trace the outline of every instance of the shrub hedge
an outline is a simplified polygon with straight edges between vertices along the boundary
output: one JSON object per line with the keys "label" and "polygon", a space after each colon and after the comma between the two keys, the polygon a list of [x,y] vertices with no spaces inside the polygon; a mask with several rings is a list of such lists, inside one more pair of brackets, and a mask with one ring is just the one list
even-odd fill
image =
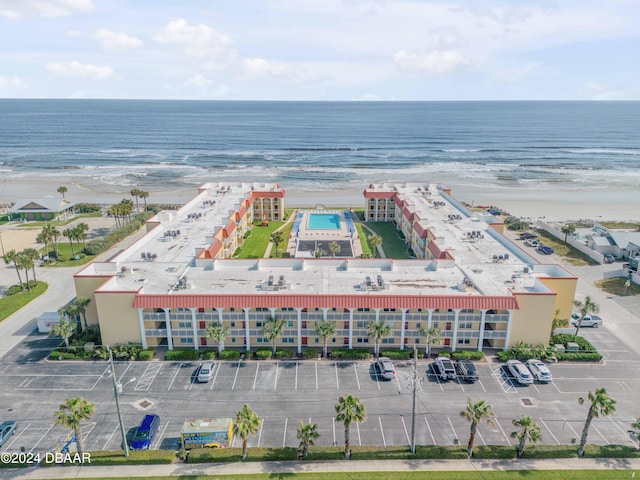
{"label": "shrub hedge", "polygon": [[411,352],[408,350],[384,350],[380,352],[380,356],[387,357],[393,360],[408,360],[411,356]]}
{"label": "shrub hedge", "polygon": [[211,360],[216,358],[217,356],[217,352],[214,350],[207,350],[203,352],[202,353],[202,359],[205,360]]}
{"label": "shrub hedge", "polygon": [[305,349],[307,350],[303,350],[302,355],[304,359],[315,359],[320,353],[320,351],[315,349]]}
{"label": "shrub hedge", "polygon": [[268,349],[261,349],[256,351],[254,355],[257,360],[263,360],[270,359],[272,356],[272,350]]}
{"label": "shrub hedge", "polygon": [[532,459],[537,458],[573,458],[577,457],[577,445],[553,445],[538,444],[534,445],[527,445],[524,452],[523,457]]}
{"label": "shrub hedge", "polygon": [[338,359],[369,359],[371,355],[369,349],[332,349],[331,352],[331,357]]}
{"label": "shrub hedge", "polygon": [[239,359],[241,355],[239,351],[233,350],[223,350],[220,355],[220,359],[223,360],[235,360]]}
{"label": "shrub hedge", "polygon": [[473,458],[482,459],[512,459],[517,457],[517,449],[515,446],[495,445],[479,445],[474,447],[473,454]]}
{"label": "shrub hedge", "polygon": [[297,357],[297,353],[293,351],[287,350],[277,350],[276,353],[276,358],[279,359],[288,359],[292,358]]}
{"label": "shrub hedge", "polygon": [[482,360],[484,357],[484,353],[481,351],[470,351],[464,350],[466,351],[458,351],[452,352],[452,357],[455,359]]}
{"label": "shrub hedge", "polygon": [[557,344],[561,344],[565,345],[570,342],[573,342],[578,344],[581,352],[597,352],[597,350],[588,340],[583,337],[570,334],[556,334],[551,337],[550,342],[553,345]]}
{"label": "shrub hedge", "polygon": [[199,351],[192,349],[179,349],[175,350],[170,350],[166,352],[165,356],[165,360],[169,361],[188,360],[194,360],[199,359],[200,355]]}
{"label": "shrub hedge", "polygon": [[138,360],[143,361],[149,361],[153,359],[155,353],[153,349],[145,349],[147,350],[142,350],[138,353],[137,358]]}
{"label": "shrub hedge", "polygon": [[611,444],[607,445],[594,445],[590,444],[585,446],[584,457],[589,458],[640,458],[640,451],[635,447],[624,445]]}
{"label": "shrub hedge", "polygon": [[555,356],[557,356],[558,360],[563,360],[581,362],[599,362],[603,357],[602,355],[596,352],[579,352],[577,353],[569,352],[567,353],[559,353]]}

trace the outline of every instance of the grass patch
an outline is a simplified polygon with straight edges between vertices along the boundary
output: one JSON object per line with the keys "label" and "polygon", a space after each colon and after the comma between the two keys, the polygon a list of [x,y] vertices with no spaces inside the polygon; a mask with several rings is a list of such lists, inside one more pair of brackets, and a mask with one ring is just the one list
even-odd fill
{"label": "grass patch", "polygon": [[275,252],[275,244],[270,253],[270,258],[280,258],[282,257],[283,253],[287,251],[287,247],[288,241],[290,237],[293,226],[293,222],[288,222],[284,227],[281,231],[282,231],[283,241],[279,246],[278,251],[278,256],[276,257]]}
{"label": "grass patch", "polygon": [[640,223],[635,222],[613,221],[606,221],[602,222],[597,222],[602,226],[609,229],[615,229],[636,230],[640,230]]}
{"label": "grass patch", "polygon": [[552,248],[556,254],[562,257],[569,265],[577,266],[598,265],[598,263],[586,255],[543,230],[540,229],[535,232],[538,234],[540,242]]}
{"label": "grass patch", "polygon": [[53,220],[45,221],[29,221],[26,223],[20,225],[19,228],[27,229],[34,228],[40,228],[46,225],[52,225],[56,227],[62,227],[67,225],[79,219],[84,218],[97,218],[102,217],[101,212],[94,212],[90,213],[83,213],[62,221]]}
{"label": "grass patch", "polygon": [[387,258],[405,259],[410,258],[409,253],[406,247],[404,240],[399,237],[395,224],[392,222],[366,222],[366,225],[382,237],[383,242],[381,246]]}
{"label": "grass patch", "polygon": [[[237,250],[236,255],[237,258],[263,258],[268,244],[270,241],[270,236],[275,230],[283,225],[283,222],[274,221],[270,221],[268,226],[263,226],[261,221],[254,222],[251,235],[245,241],[241,247]],[[281,247],[284,247],[284,241]]]}
{"label": "grass patch", "polygon": [[358,232],[359,237],[363,254],[363,257],[373,257],[373,248],[368,239],[369,232],[359,223],[355,223],[355,226]]}
{"label": "grass patch", "polygon": [[31,287],[31,291],[26,291],[7,296],[0,298],[0,321],[2,321],[39,296],[47,290],[48,286],[45,282],[38,281],[36,285]]}
{"label": "grass patch", "polygon": [[625,286],[626,278],[610,278],[601,280],[595,282],[595,285],[600,288],[606,293],[618,296],[631,296],[640,294],[640,286],[632,283],[627,289]]}

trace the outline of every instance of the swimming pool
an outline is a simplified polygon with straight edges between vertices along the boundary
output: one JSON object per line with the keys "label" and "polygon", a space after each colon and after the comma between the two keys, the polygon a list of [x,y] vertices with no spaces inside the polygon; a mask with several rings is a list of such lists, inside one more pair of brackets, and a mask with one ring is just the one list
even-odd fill
{"label": "swimming pool", "polygon": [[308,227],[309,229],[316,230],[322,229],[325,230],[337,230],[341,228],[340,221],[340,214],[313,214],[309,214]]}

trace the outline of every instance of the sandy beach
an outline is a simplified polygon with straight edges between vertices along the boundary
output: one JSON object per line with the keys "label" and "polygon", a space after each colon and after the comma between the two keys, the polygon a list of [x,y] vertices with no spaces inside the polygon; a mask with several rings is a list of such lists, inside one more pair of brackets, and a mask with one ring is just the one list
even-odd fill
{"label": "sandy beach", "polygon": [[[499,187],[488,185],[458,185],[453,177],[441,182],[451,189],[455,198],[473,205],[495,205],[514,215],[535,220],[541,218],[552,221],[575,220],[579,219],[636,220],[640,217],[638,210],[640,191],[630,190],[619,190],[612,186],[603,186],[601,190],[568,188],[560,184],[547,186],[543,188]],[[296,185],[281,184],[287,191],[286,206],[314,207],[319,204],[329,207],[364,206],[362,193],[367,183],[347,189],[329,190],[326,185],[316,190],[296,188]],[[66,198],[75,202],[89,202],[107,204],[119,202],[123,198],[130,198],[131,187],[105,184],[88,177],[81,180],[75,177],[73,183],[64,183],[68,190]],[[7,205],[21,198],[36,197],[60,197],[57,192],[58,184],[53,184],[45,178],[37,181],[32,177],[28,179],[15,179],[0,181],[0,204]],[[181,204],[194,197],[198,187],[178,183],[174,185],[140,187],[150,192],[147,202]],[[438,181],[424,178],[423,181]]]}

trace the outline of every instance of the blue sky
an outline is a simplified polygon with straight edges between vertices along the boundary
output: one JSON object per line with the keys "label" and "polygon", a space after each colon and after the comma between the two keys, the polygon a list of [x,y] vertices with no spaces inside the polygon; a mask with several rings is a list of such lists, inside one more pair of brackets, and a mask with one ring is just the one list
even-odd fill
{"label": "blue sky", "polygon": [[0,98],[106,98],[275,100],[640,100],[640,27],[640,11],[637,0],[441,0],[206,0],[0,0]]}

